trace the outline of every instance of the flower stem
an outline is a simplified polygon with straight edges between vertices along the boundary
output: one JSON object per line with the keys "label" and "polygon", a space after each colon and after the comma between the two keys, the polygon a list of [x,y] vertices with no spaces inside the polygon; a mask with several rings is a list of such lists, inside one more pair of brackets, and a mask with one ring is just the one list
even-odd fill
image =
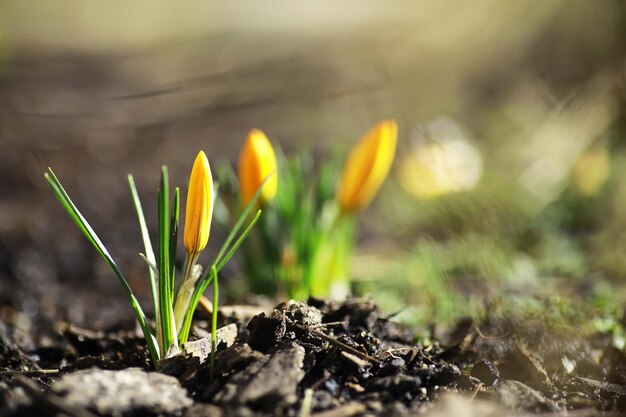
{"label": "flower stem", "polygon": [[212,314],[211,337],[211,343],[210,368],[210,380],[213,380],[214,376],[214,371],[216,351],[216,344],[217,340],[216,336],[217,328],[217,316],[219,296],[218,278],[216,273],[214,277],[213,288],[213,309]]}

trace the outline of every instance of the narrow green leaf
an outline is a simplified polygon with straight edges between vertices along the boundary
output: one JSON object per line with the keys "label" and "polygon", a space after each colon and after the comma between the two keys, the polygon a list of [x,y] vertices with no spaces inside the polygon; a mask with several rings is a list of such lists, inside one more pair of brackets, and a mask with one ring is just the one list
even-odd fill
{"label": "narrow green leaf", "polygon": [[220,250],[214,262],[215,264],[219,264],[229,248],[230,245],[237,235],[246,220],[250,215],[256,204],[261,195],[263,188],[271,176],[276,173],[272,172],[266,177],[261,185],[260,185],[252,199],[244,209],[231,230]]}
{"label": "narrow green leaf", "polygon": [[92,228],[76,207],[64,189],[51,168],[48,168],[48,172],[43,175],[52,189],[55,195],[70,217],[115,274],[122,286],[131,304],[131,307],[140,325],[154,364],[156,365],[159,359],[159,351],[154,342],[153,337],[147,324],[146,317],[138,301],[124,276],[111,256],[108,251]]}
{"label": "narrow green leaf", "polygon": [[211,343],[210,366],[210,379],[213,380],[214,376],[214,372],[216,351],[216,347],[217,323],[218,311],[219,295],[218,274],[215,265],[212,266],[213,284],[213,305],[211,331]]}
{"label": "narrow green leaf", "polygon": [[220,271],[230,259],[241,245],[247,237],[258,220],[262,212],[261,210],[258,210],[254,217],[243,232],[235,242],[226,254],[221,260],[220,263],[216,265],[217,271]]}
{"label": "narrow green leaf", "polygon": [[128,174],[128,181],[130,189],[140,228],[145,251],[145,256],[148,266],[149,281],[155,317],[159,315],[158,292],[156,274],[151,265],[156,268],[156,261],[146,222],[144,213],[132,174]]}
{"label": "narrow green leaf", "polygon": [[159,238],[158,268],[159,270],[159,305],[162,345],[165,352],[168,351],[173,341],[172,321],[171,302],[172,297],[170,285],[169,248],[170,236],[169,229],[170,221],[169,198],[169,183],[167,167],[163,165],[162,169],[160,186],[158,194],[158,216]]}
{"label": "narrow green leaf", "polygon": [[170,303],[174,303],[175,295],[175,265],[177,254],[177,243],[179,224],[180,194],[179,187],[175,187],[174,200],[172,206],[170,224],[169,256],[170,272],[170,287],[171,299]]}

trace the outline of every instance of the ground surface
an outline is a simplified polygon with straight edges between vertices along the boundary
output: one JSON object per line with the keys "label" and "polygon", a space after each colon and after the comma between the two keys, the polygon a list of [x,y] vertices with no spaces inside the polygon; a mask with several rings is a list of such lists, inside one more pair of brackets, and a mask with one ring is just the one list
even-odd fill
{"label": "ground surface", "polygon": [[591,416],[604,412],[626,412],[626,358],[624,353],[611,347],[610,340],[602,335],[583,341],[571,332],[554,332],[537,323],[496,320],[477,323],[462,320],[443,342],[416,343],[412,333],[397,326],[368,301],[354,300],[338,304],[311,299],[308,303],[282,304],[258,315],[258,307],[224,307],[219,349],[213,379],[210,374],[205,324],[201,319],[195,329],[200,338],[188,344],[186,354],[162,363],[162,373],[152,373],[143,341],[132,332],[95,332],[58,322],[47,338],[36,341],[6,321],[0,329],[0,416],[41,416],[61,413],[80,416],[106,415],[261,416],[366,416],[412,415],[424,410],[434,415],[523,415],[537,413],[566,413]]}

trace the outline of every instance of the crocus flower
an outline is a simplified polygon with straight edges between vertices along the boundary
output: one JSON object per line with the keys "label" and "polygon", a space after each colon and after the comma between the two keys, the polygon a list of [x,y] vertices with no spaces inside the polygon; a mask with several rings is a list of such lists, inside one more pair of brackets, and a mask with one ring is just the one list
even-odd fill
{"label": "crocus flower", "polygon": [[343,213],[353,213],[368,206],[378,192],[389,172],[394,157],[397,140],[397,125],[395,120],[387,120],[377,124],[359,141],[350,154],[345,164],[337,192],[337,198]]}
{"label": "crocus flower", "polygon": [[271,175],[265,184],[261,193],[259,200],[261,204],[265,204],[273,199],[277,192],[278,180],[276,171],[277,167],[275,154],[272,146],[265,134],[261,131],[257,129],[253,129],[249,133],[240,155],[238,171],[241,203],[242,207],[247,206],[267,177]]}
{"label": "crocus flower", "polygon": [[189,255],[196,255],[204,249],[209,239],[213,207],[212,208],[213,194],[213,180],[208,160],[204,152],[200,150],[194,162],[190,177],[186,205],[186,212],[184,232],[184,245]]}

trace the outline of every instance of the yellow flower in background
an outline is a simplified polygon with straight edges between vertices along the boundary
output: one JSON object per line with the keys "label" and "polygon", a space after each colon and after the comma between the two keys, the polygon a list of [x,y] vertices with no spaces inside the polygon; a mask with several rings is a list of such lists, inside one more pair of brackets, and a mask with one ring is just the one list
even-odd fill
{"label": "yellow flower in background", "polygon": [[452,193],[471,190],[477,186],[482,176],[483,170],[483,160],[480,152],[457,124],[448,118],[438,118],[427,125],[428,137],[419,134],[413,139],[417,139],[416,143],[409,149],[404,154],[398,165],[397,175],[400,185],[410,194],[419,199],[428,200],[437,198]]}
{"label": "yellow flower in background", "polygon": [[238,174],[241,203],[242,207],[247,206],[267,177],[271,175],[264,186],[259,201],[264,204],[274,199],[276,195],[278,186],[277,165],[274,149],[266,136],[261,130],[253,129],[249,133],[240,154]]}
{"label": "yellow flower in background", "polygon": [[187,251],[191,256],[200,253],[205,247],[209,238],[212,217],[213,185],[213,181],[209,163],[204,151],[200,151],[197,156],[194,162],[190,177],[186,205],[186,212],[184,232],[184,244]]}
{"label": "yellow flower in background", "polygon": [[572,172],[573,182],[577,190],[582,194],[590,197],[596,195],[610,176],[610,157],[606,147],[597,147],[588,150],[582,155],[575,165]]}
{"label": "yellow flower in background", "polygon": [[370,130],[355,146],[346,161],[337,192],[337,198],[343,213],[351,213],[363,209],[369,205],[381,187],[388,174],[394,158],[397,140],[397,123],[393,120],[387,120],[379,123]]}

